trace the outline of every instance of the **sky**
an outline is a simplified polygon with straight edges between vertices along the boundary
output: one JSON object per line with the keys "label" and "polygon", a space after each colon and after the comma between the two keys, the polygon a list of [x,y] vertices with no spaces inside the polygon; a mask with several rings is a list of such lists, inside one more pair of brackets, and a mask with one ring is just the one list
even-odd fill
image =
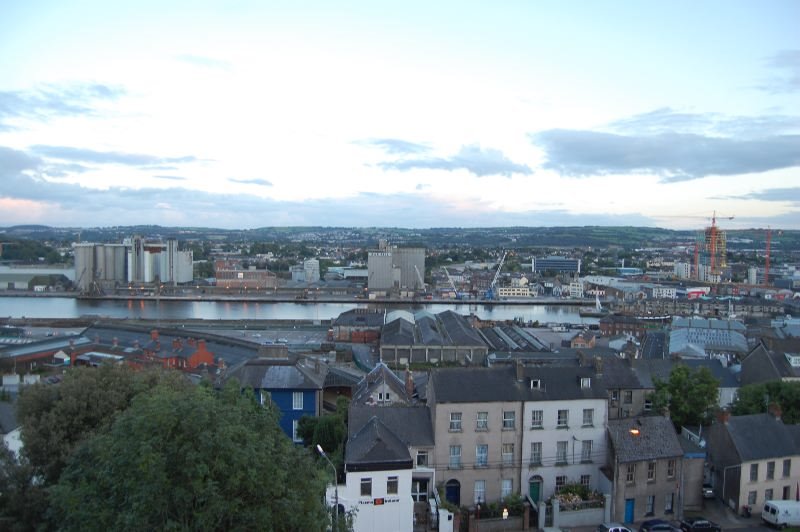
{"label": "sky", "polygon": [[688,229],[704,227],[716,213],[721,228],[800,228],[800,3],[794,0],[622,1],[535,0],[492,2],[272,1],[30,0],[0,3],[0,226],[42,224],[66,228],[149,224],[240,229],[274,226],[464,227],[626,225]]}

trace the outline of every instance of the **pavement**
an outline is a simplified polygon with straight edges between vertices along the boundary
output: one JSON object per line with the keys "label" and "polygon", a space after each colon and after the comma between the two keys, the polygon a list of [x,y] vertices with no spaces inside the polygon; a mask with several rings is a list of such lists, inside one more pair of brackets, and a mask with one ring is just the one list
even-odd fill
{"label": "pavement", "polygon": [[[760,517],[755,515],[748,518],[735,514],[735,512],[715,498],[714,500],[705,500],[703,509],[699,511],[689,511],[685,512],[685,517],[697,517],[701,516],[720,525],[724,531],[731,531],[735,530],[748,531],[770,531],[775,530],[767,526],[761,521]],[[585,527],[573,527],[569,528],[569,532],[595,532],[595,526],[589,526]],[[642,522],[626,523],[627,528],[637,532]],[[674,521],[673,526],[678,526],[678,521]]]}

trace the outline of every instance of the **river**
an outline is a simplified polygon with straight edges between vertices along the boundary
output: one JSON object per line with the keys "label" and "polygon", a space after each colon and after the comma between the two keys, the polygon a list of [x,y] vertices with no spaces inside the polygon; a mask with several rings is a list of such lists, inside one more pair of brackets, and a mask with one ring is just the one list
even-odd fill
{"label": "river", "polygon": [[[343,312],[357,307],[382,308],[381,304],[319,302],[311,303],[277,302],[211,301],[98,300],[88,300],[65,297],[0,297],[0,317],[23,318],[77,318],[87,315],[124,319],[211,319],[285,319],[324,320],[334,318]],[[525,321],[595,324],[599,319],[579,316],[578,307],[572,306],[521,304],[508,305],[498,304],[426,303],[403,306],[391,305],[388,310],[404,309],[412,311],[423,310],[436,313],[450,309],[460,314],[474,314],[485,320],[508,320],[519,318]]]}

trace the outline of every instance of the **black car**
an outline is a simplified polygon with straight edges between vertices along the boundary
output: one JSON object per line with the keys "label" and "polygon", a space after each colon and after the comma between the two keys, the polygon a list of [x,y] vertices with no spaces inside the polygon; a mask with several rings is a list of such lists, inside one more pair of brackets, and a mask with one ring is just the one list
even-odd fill
{"label": "black car", "polygon": [[680,530],[667,521],[662,519],[651,519],[653,520],[648,520],[642,523],[638,530],[641,532],[675,532]]}
{"label": "black car", "polygon": [[691,518],[686,518],[680,521],[680,529],[685,532],[718,532],[722,531],[721,526],[709,520],[702,517],[695,517]]}

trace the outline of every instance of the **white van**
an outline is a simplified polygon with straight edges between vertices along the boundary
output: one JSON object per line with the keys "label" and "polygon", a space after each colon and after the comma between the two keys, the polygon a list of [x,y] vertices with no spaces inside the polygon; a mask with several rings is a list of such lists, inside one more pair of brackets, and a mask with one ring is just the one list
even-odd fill
{"label": "white van", "polygon": [[800,526],[800,501],[782,500],[766,500],[761,516],[761,519],[766,523],[770,524],[778,528],[783,528],[787,526]]}

